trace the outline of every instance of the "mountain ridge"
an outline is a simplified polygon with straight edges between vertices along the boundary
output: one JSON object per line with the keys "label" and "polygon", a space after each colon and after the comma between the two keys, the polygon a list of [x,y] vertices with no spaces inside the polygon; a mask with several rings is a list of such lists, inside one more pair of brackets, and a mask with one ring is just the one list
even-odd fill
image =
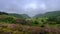
{"label": "mountain ridge", "polygon": [[54,11],[52,12],[47,12],[43,14],[38,14],[33,17],[34,18],[40,18],[49,17],[53,17],[60,16],[60,11]]}

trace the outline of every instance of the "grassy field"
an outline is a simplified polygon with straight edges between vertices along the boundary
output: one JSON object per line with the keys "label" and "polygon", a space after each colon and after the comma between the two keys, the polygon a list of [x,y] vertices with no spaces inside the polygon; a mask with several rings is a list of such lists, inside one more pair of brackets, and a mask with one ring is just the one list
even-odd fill
{"label": "grassy field", "polygon": [[37,26],[30,26],[18,24],[0,24],[0,34],[60,34],[60,27],[56,27],[55,25],[50,25],[46,24],[46,26],[39,26],[41,27]]}
{"label": "grassy field", "polygon": [[44,17],[46,18],[29,18],[25,19],[24,17],[24,19],[15,17],[14,16],[4,15],[0,15],[0,34],[60,34],[60,16],[48,18]]}

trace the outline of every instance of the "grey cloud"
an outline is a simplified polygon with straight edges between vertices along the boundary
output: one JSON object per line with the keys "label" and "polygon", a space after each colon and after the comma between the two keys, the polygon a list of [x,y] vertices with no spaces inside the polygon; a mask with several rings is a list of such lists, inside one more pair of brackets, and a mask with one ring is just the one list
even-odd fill
{"label": "grey cloud", "polygon": [[[13,13],[18,13],[21,14],[21,13],[24,13],[34,17],[33,16],[39,13],[44,13],[48,11],[53,11],[53,10],[60,10],[60,0],[0,0],[0,9],[1,11],[10,12],[12,13],[13,12]],[[35,3],[37,5],[37,8],[36,9],[31,9],[29,8],[27,9],[24,7],[30,4],[31,2],[33,4]],[[43,6],[40,5],[44,4],[46,6],[46,9],[43,8]],[[40,7],[41,6],[41,7]],[[28,9],[29,9],[29,10]],[[27,11],[26,10],[27,10]]]}

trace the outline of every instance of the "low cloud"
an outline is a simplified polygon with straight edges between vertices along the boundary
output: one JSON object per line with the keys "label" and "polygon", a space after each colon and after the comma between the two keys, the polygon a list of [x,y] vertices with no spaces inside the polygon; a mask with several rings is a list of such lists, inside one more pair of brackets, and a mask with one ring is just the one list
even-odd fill
{"label": "low cloud", "polygon": [[20,13],[18,14],[24,13],[30,15],[28,16],[33,16],[37,14],[47,12],[47,11],[60,10],[60,0],[48,0],[50,1],[46,0],[0,0],[0,10],[3,11],[11,13]]}

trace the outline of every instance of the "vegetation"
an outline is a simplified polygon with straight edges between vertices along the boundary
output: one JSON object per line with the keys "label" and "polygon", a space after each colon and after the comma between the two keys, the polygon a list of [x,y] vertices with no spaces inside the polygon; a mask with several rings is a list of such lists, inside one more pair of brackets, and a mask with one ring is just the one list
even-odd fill
{"label": "vegetation", "polygon": [[0,12],[0,34],[60,34],[60,13],[59,15],[60,11],[56,11],[54,12],[48,12],[44,14],[33,16],[35,17],[31,18],[28,16],[24,14],[22,15],[23,14],[18,15],[20,14],[11,14],[3,12]]}
{"label": "vegetation", "polygon": [[60,16],[60,11],[54,11],[50,12],[47,12],[43,14],[38,14],[35,16],[33,17],[36,18],[43,18],[48,17],[46,18],[51,17],[55,17]]}
{"label": "vegetation", "polygon": [[2,12],[0,12],[0,15],[8,15],[8,13]]}
{"label": "vegetation", "polygon": [[30,18],[28,15],[24,14],[16,14],[12,13],[11,15],[11,13],[8,15],[13,16],[17,18],[22,18],[23,19]]}

